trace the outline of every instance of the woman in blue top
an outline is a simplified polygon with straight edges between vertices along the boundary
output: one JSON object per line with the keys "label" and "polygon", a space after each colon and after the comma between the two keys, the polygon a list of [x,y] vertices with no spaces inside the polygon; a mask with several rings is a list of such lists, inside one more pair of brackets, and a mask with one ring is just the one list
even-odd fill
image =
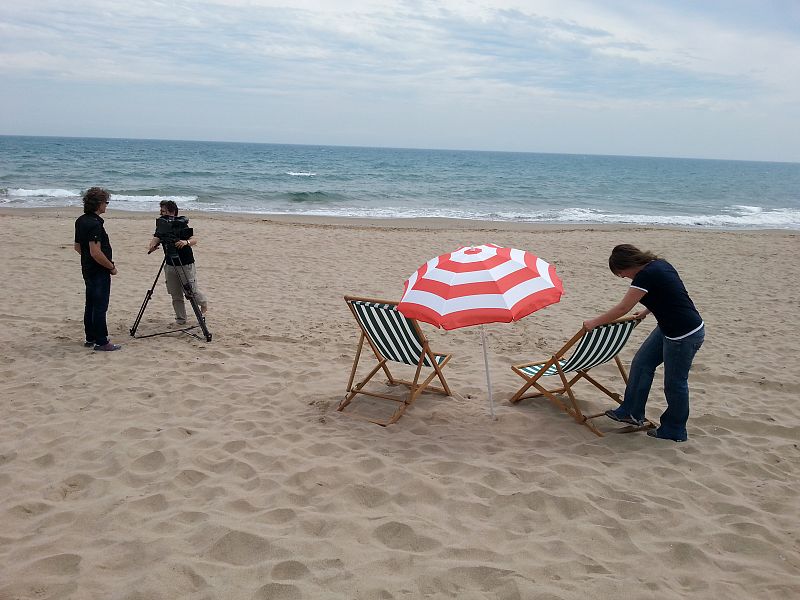
{"label": "woman in blue top", "polygon": [[694,357],[704,341],[704,325],[677,272],[668,262],[649,252],[642,251],[629,244],[615,246],[609,258],[609,268],[616,276],[631,279],[631,285],[621,302],[604,314],[584,322],[584,326],[589,330],[624,316],[639,302],[647,309],[637,313],[640,317],[652,313],[658,324],[638,350],[632,362],[623,402],[617,409],[606,411],[606,415],[614,420],[640,426],[644,419],[644,411],[656,368],[664,363],[664,391],[668,407],[661,416],[659,428],[646,432],[653,437],[681,442],[688,438],[686,427],[689,414],[688,374]]}

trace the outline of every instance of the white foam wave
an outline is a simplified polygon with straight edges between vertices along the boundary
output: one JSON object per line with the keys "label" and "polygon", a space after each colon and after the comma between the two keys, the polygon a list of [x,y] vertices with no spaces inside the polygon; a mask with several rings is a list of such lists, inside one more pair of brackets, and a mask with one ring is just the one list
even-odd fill
{"label": "white foam wave", "polygon": [[762,207],[738,206],[730,208],[737,210],[728,214],[702,215],[656,215],[604,213],[596,210],[572,208],[559,211],[550,211],[530,214],[508,213],[498,213],[499,220],[507,220],[537,222],[553,222],[619,224],[666,225],[694,227],[730,228],[743,227],[770,228],[785,228],[800,229],[800,209],[763,209]]}
{"label": "white foam wave", "polygon": [[130,202],[134,202],[141,203],[145,202],[150,203],[160,202],[166,200],[171,200],[177,203],[195,202],[197,200],[197,196],[172,196],[150,195],[135,195],[111,194],[111,201]]}
{"label": "white foam wave", "polygon": [[731,207],[731,208],[745,214],[755,214],[763,212],[764,208],[757,206],[739,205],[735,205]]}
{"label": "white foam wave", "polygon": [[322,209],[305,209],[297,211],[257,211],[322,216],[335,216],[357,218],[446,218],[491,221],[508,221],[537,223],[624,224],[715,228],[751,228],[800,229],[800,210],[788,209],[763,209],[748,211],[741,210],[739,214],[701,215],[641,215],[605,213],[589,209],[575,208],[522,214],[506,212],[488,213],[447,208],[379,207],[327,207]]}
{"label": "white foam wave", "polygon": [[16,188],[16,189],[7,189],[7,195],[11,197],[16,197],[20,198],[25,197],[44,197],[59,198],[78,197],[82,194],[77,190],[68,190],[55,188],[33,189]]}
{"label": "white foam wave", "polygon": [[311,177],[316,176],[316,173],[312,172],[296,172],[290,171],[285,173],[290,176],[303,177]]}
{"label": "white foam wave", "polygon": [[[112,202],[119,203],[112,207],[135,211],[154,211],[161,200],[173,200],[184,210],[262,214],[286,214],[388,219],[395,218],[445,218],[490,221],[506,221],[540,223],[623,224],[711,228],[800,229],[800,209],[794,208],[771,209],[749,205],[733,205],[724,208],[721,214],[688,215],[627,214],[581,208],[572,208],[545,210],[488,212],[477,207],[455,206],[414,206],[414,202],[401,206],[380,206],[365,204],[316,207],[305,205],[289,208],[285,204],[255,203],[240,204],[235,201],[199,202],[197,196],[112,194]],[[0,190],[0,204],[20,208],[71,206],[80,206],[80,191],[56,188],[26,189],[25,188]]]}

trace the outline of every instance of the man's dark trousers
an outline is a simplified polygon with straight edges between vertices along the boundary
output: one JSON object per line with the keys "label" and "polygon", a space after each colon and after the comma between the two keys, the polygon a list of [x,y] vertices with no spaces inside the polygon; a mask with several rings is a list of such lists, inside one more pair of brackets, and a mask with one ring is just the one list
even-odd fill
{"label": "man's dark trousers", "polygon": [[86,289],[84,321],[86,340],[93,342],[98,345],[105,345],[108,341],[108,335],[106,319],[106,315],[109,305],[111,285],[111,276],[109,271],[83,274]]}

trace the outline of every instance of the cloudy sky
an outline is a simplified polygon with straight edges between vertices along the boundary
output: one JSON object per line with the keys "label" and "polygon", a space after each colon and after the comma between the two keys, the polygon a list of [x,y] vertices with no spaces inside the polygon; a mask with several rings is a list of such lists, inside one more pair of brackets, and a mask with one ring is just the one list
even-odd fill
{"label": "cloudy sky", "polygon": [[341,0],[71,0],[19,0],[0,3],[0,134],[92,136],[638,155],[800,161],[800,0]]}

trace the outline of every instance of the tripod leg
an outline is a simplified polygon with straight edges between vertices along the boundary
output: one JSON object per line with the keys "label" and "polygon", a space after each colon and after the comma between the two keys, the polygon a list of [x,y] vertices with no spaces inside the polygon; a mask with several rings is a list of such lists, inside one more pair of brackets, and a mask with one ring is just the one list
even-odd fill
{"label": "tripod leg", "polygon": [[161,265],[150,289],[146,293],[145,297],[133,325],[129,331],[131,336],[135,336],[135,333],[139,325],[147,305],[152,296],[158,280],[164,268],[166,260],[166,256],[162,261]]}

